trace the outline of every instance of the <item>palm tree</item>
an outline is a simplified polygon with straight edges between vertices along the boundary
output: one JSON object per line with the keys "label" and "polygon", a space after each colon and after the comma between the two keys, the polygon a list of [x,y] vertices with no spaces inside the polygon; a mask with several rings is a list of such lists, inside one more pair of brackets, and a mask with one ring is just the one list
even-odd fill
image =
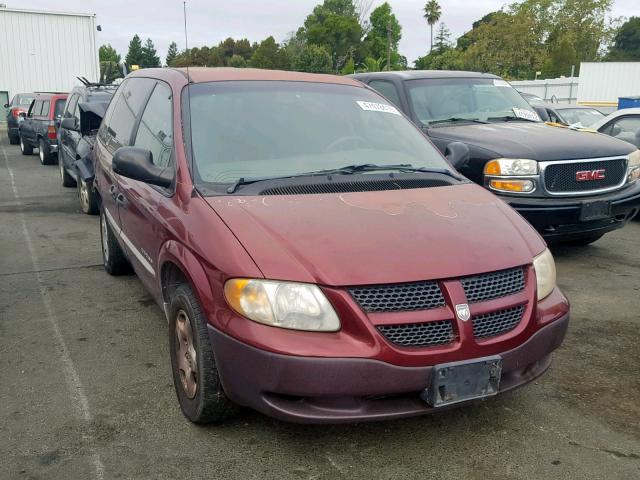
{"label": "palm tree", "polygon": [[433,48],[433,27],[435,23],[437,23],[440,18],[442,13],[441,8],[437,0],[429,0],[426,4],[424,8],[424,17],[430,27],[431,33],[431,41],[430,52]]}

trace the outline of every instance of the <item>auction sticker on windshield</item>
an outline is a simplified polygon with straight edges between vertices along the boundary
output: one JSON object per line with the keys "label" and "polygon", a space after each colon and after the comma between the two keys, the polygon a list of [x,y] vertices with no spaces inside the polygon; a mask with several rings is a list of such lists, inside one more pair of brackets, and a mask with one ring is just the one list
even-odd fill
{"label": "auction sticker on windshield", "polygon": [[537,121],[541,121],[541,120],[537,113],[534,112],[526,109],[523,109],[514,107],[513,110],[514,114],[516,117],[528,120]]}
{"label": "auction sticker on windshield", "polygon": [[357,101],[358,105],[365,111],[374,111],[378,112],[389,113],[397,115],[401,115],[399,111],[394,107],[390,105],[380,103],[360,101]]}
{"label": "auction sticker on windshield", "polygon": [[494,79],[493,82],[494,86],[499,87],[511,88],[511,86],[507,81],[500,79]]}

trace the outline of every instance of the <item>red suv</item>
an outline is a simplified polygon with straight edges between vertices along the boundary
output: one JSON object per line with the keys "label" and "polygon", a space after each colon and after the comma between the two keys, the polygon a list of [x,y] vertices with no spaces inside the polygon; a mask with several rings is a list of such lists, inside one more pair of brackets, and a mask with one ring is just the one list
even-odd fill
{"label": "red suv", "polygon": [[122,274],[132,267],[167,315],[174,382],[182,411],[192,422],[222,421],[235,402],[281,419],[300,422],[344,422],[387,419],[433,412],[513,389],[539,377],[550,365],[552,352],[563,340],[568,323],[570,305],[556,286],[554,261],[540,236],[513,210],[489,192],[456,173],[452,165],[462,165],[469,152],[458,144],[450,145],[450,164],[418,129],[383,97],[353,79],[257,69],[146,69],[129,74],[113,97],[98,133],[94,153],[104,265],[109,274]]}

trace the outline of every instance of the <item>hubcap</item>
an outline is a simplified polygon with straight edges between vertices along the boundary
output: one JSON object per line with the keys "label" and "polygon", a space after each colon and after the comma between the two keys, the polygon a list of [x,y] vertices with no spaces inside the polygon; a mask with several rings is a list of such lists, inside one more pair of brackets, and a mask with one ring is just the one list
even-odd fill
{"label": "hubcap", "polygon": [[24,142],[21,136],[20,139],[20,147],[22,152],[24,152]]}
{"label": "hubcap", "polygon": [[100,218],[102,238],[102,246],[103,256],[105,264],[109,261],[109,254],[108,239],[107,235],[108,233],[105,214],[103,213]]}
{"label": "hubcap", "polygon": [[64,180],[64,166],[61,159],[59,159],[59,169],[60,175],[62,180]]}
{"label": "hubcap", "polygon": [[177,315],[176,324],[176,358],[181,381],[182,387],[187,397],[192,400],[195,396],[197,391],[197,357],[193,339],[193,334],[190,321],[188,316],[184,310],[179,310]]}
{"label": "hubcap", "polygon": [[80,179],[79,182],[79,195],[81,204],[84,211],[88,211],[89,199],[89,193],[87,184],[84,180]]}
{"label": "hubcap", "polygon": [[44,150],[43,145],[44,145],[42,141],[39,144],[39,155],[41,163],[44,163]]}

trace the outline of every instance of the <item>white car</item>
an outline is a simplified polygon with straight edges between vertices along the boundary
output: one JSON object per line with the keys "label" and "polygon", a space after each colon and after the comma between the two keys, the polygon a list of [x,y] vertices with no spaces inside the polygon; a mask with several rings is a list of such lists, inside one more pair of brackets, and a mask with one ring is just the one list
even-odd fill
{"label": "white car", "polygon": [[609,115],[590,126],[590,128],[594,129],[601,133],[609,135],[628,142],[640,148],[640,108],[630,108],[619,110]]}

